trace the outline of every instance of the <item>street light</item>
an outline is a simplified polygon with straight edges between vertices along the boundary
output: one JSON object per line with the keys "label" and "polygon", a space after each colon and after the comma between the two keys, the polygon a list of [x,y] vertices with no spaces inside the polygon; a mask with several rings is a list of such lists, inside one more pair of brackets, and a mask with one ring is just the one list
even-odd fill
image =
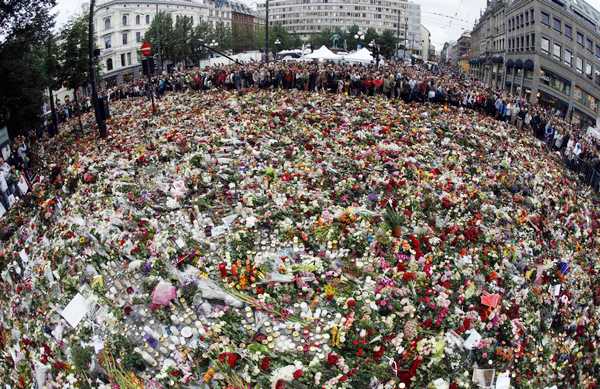
{"label": "street light", "polygon": [[275,47],[276,45],[275,60],[277,60],[277,54],[280,50],[279,51],[280,46],[282,43],[279,38],[277,38],[274,43]]}
{"label": "street light", "polygon": [[210,48],[215,48],[219,46],[219,43],[213,39],[207,46],[212,47]]}
{"label": "street light", "polygon": [[357,41],[357,50],[358,50],[360,45],[360,41],[363,41],[365,38],[365,34],[361,31],[359,30],[354,36],[354,37]]}

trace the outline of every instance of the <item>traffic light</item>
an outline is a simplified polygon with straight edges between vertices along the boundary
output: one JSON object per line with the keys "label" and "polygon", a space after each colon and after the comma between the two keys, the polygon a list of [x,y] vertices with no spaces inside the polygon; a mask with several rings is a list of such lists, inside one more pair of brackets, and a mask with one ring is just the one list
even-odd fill
{"label": "traffic light", "polygon": [[155,69],[154,58],[150,57],[142,59],[143,75],[148,77],[153,75]]}

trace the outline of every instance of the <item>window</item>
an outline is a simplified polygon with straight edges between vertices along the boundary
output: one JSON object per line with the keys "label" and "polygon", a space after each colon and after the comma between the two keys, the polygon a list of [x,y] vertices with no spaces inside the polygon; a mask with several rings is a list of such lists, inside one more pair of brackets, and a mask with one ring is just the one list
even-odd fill
{"label": "window", "polygon": [[112,18],[108,17],[104,19],[104,29],[107,30],[111,29],[111,19]]}
{"label": "window", "polygon": [[564,29],[565,36],[566,36],[570,39],[572,39],[572,27],[569,25],[565,24]]}
{"label": "window", "polygon": [[123,26],[127,26],[128,24],[128,15],[123,15],[122,18],[122,24]]}
{"label": "window", "polygon": [[542,12],[541,15],[541,20],[543,24],[550,25],[550,15],[548,13]]}
{"label": "window", "polygon": [[140,25],[141,23],[141,17],[140,15],[136,15],[136,25]]}
{"label": "window", "polygon": [[530,16],[531,24],[534,24],[534,11],[532,8],[530,11]]}
{"label": "window", "polygon": [[104,37],[104,38],[105,49],[110,49],[112,46],[112,42],[111,35],[108,35]]}
{"label": "window", "polygon": [[546,38],[542,38],[541,49],[543,53],[548,54],[550,53],[550,41]]}
{"label": "window", "polygon": [[583,61],[581,57],[577,57],[576,60],[576,69],[578,73],[583,73]]}
{"label": "window", "polygon": [[600,59],[600,45],[596,45],[595,52],[596,57]]}
{"label": "window", "polygon": [[584,35],[582,33],[578,32],[577,33],[577,43],[582,46],[584,45]]}
{"label": "window", "polygon": [[122,36],[122,41],[123,45],[127,45],[128,43],[128,35],[127,33],[123,33]]}
{"label": "window", "polygon": [[146,25],[149,25],[150,23],[150,15],[146,15],[145,20],[146,18]]}
{"label": "window", "polygon": [[126,58],[125,54],[121,54],[121,66],[124,67],[126,66]]}
{"label": "window", "polygon": [[531,49],[534,50],[535,50],[536,46],[535,33],[532,33],[531,36]]}
{"label": "window", "polygon": [[107,71],[112,71],[113,69],[113,62],[111,58],[110,58],[106,60],[106,65]]}
{"label": "window", "polygon": [[571,50],[567,49],[565,49],[564,52],[564,63],[570,67],[572,67],[572,54]]}
{"label": "window", "polygon": [[127,64],[130,65],[132,64],[132,56],[131,52],[128,52],[127,55]]}
{"label": "window", "polygon": [[529,12],[526,12],[525,15],[525,24],[528,25],[529,23]]}
{"label": "window", "polygon": [[137,31],[139,32],[136,32],[136,42],[138,43],[142,42],[142,37],[141,32]]}
{"label": "window", "polygon": [[562,49],[560,45],[556,43],[554,43],[553,50],[553,58],[559,61],[561,60],[561,53]]}
{"label": "window", "polygon": [[567,80],[552,72],[542,68],[540,71],[540,79],[541,83],[550,87],[566,95],[570,95],[571,89],[571,83]]}
{"label": "window", "polygon": [[193,26],[194,23],[194,17],[192,16],[190,16],[190,21]]}
{"label": "window", "polygon": [[553,27],[555,31],[561,32],[562,28],[562,24],[560,19],[556,18],[553,18]]}
{"label": "window", "polygon": [[590,79],[592,76],[592,64],[588,62],[586,62],[585,67],[585,73]]}
{"label": "window", "polygon": [[589,39],[589,37],[586,41],[586,46],[587,50],[591,53],[593,52],[593,44],[594,46],[592,39]]}

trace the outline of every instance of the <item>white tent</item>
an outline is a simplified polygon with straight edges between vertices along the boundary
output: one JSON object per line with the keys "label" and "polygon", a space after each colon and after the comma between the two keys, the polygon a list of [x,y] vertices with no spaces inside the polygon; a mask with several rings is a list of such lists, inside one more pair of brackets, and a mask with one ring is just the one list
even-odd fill
{"label": "white tent", "polygon": [[338,60],[342,59],[342,57],[334,53],[325,46],[322,46],[321,48],[311,53],[301,57],[301,60],[308,60],[306,61],[314,60],[318,60],[329,61]]}
{"label": "white tent", "polygon": [[375,64],[375,59],[367,48],[363,48],[358,50],[343,57],[343,60],[347,62],[367,64]]}

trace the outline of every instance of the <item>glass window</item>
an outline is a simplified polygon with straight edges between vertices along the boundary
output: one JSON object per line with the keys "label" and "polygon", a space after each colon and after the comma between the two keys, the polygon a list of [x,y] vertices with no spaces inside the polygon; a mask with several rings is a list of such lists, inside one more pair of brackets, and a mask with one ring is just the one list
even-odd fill
{"label": "glass window", "polygon": [[550,50],[550,41],[546,38],[542,38],[541,48],[543,53],[549,54]]}
{"label": "glass window", "polygon": [[572,54],[571,50],[567,49],[565,49],[564,52],[564,63],[570,67],[572,67]]}
{"label": "glass window", "polygon": [[130,51],[128,54],[127,52],[127,64],[130,65],[132,64],[132,55]]}
{"label": "glass window", "polygon": [[586,41],[586,47],[589,52],[593,52],[593,44],[594,46],[592,39],[589,39],[589,37]]}
{"label": "glass window", "polygon": [[586,62],[585,67],[585,74],[589,77],[593,76],[592,75],[592,64],[588,62]]}
{"label": "glass window", "polygon": [[553,26],[554,30],[561,32],[562,28],[561,29],[562,25],[561,20],[557,18],[553,18]]}
{"label": "glass window", "polygon": [[138,43],[142,42],[142,37],[141,32],[137,31],[139,32],[136,32],[136,42]]}
{"label": "glass window", "polygon": [[550,25],[550,15],[548,13],[542,12],[541,15],[541,20],[543,24]]}
{"label": "glass window", "polygon": [[536,46],[535,33],[532,33],[531,36],[531,46],[532,50],[535,50]]}
{"label": "glass window", "polygon": [[584,35],[582,33],[578,32],[577,33],[577,43],[581,45],[582,47],[584,44]]}
{"label": "glass window", "polygon": [[126,58],[125,54],[121,54],[121,65],[122,67],[126,66]]}
{"label": "glass window", "polygon": [[123,45],[127,45],[128,43],[128,35],[127,33],[123,33],[122,36],[122,41]]}
{"label": "glass window", "polygon": [[560,45],[556,43],[554,43],[553,52],[553,56],[556,60],[560,61],[561,59],[561,53],[562,49]]}
{"label": "glass window", "polygon": [[108,17],[104,19],[104,29],[107,30],[111,29],[111,19],[112,18]]}
{"label": "glass window", "polygon": [[141,17],[140,15],[136,15],[136,25],[140,25],[141,23]]}
{"label": "glass window", "polygon": [[525,15],[525,23],[528,24],[529,24],[529,12],[526,12]]}
{"label": "glass window", "polygon": [[107,59],[106,63],[106,67],[108,71],[114,70],[113,69],[113,62],[111,58],[110,58],[108,59]]}
{"label": "glass window", "polygon": [[123,26],[127,26],[128,24],[128,15],[123,15],[122,18],[122,24]]}
{"label": "glass window", "polygon": [[146,15],[146,25],[150,24],[150,15]]}
{"label": "glass window", "polygon": [[112,40],[110,35],[108,35],[104,37],[105,50],[106,49],[110,49],[112,46]]}
{"label": "glass window", "polygon": [[597,56],[600,60],[600,45],[596,45],[596,50],[595,48],[596,52],[595,51],[596,58]]}
{"label": "glass window", "polygon": [[566,36],[571,39],[572,39],[572,27],[569,25],[565,24],[564,28],[565,36]]}
{"label": "glass window", "polygon": [[583,71],[583,61],[581,57],[577,57],[576,60],[576,69],[578,73],[582,73]]}

